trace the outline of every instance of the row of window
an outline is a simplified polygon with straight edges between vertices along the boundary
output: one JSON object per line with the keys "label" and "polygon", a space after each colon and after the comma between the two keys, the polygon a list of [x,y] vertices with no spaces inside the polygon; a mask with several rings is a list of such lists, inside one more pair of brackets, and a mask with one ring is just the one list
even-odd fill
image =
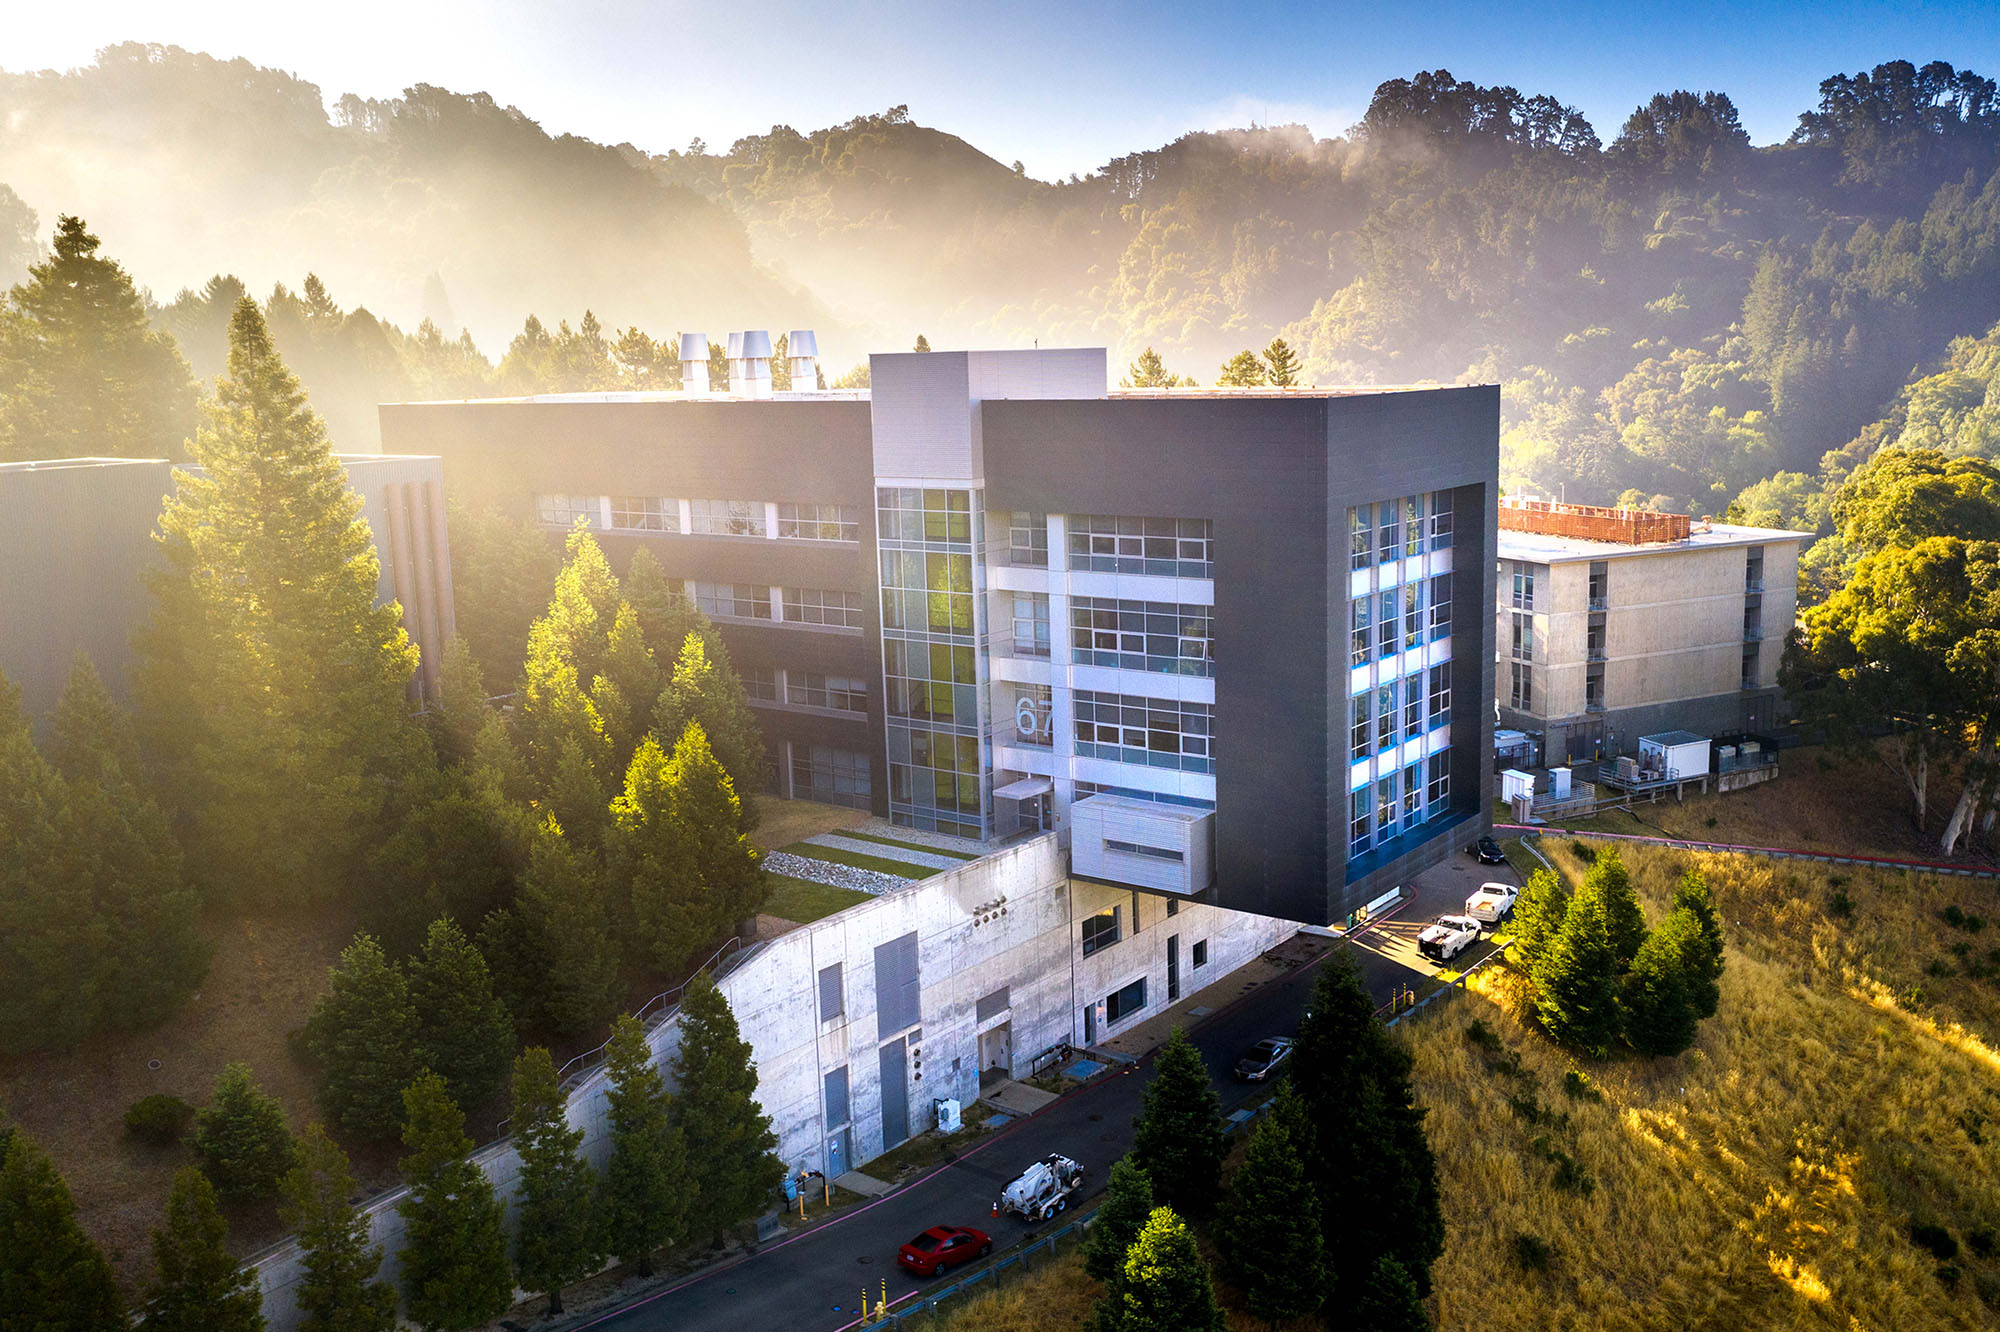
{"label": "row of window", "polygon": [[1450,666],[1439,665],[1353,696],[1350,701],[1350,757],[1356,759],[1389,750],[1436,727],[1449,724],[1451,701]]}
{"label": "row of window", "polygon": [[974,525],[971,491],[963,490],[897,488],[884,487],[877,490],[878,538],[882,544],[972,544]]}
{"label": "row of window", "polygon": [[1452,575],[1448,573],[1350,600],[1351,665],[1363,666],[1373,659],[1383,659],[1451,634],[1452,600]]}
{"label": "row of window", "polygon": [[792,749],[791,774],[794,797],[862,809],[870,808],[872,791],[871,762],[866,753],[813,745],[793,744]]}
{"label": "row of window", "polygon": [[1116,761],[1199,772],[1213,773],[1213,706],[1201,703],[1082,691],[1073,694],[1076,753]]}
{"label": "row of window", "polygon": [[[865,594],[838,590],[802,588],[778,588],[784,622],[828,627],[863,628],[865,621]],[[697,607],[710,618],[772,620],[772,587],[761,585],[695,582],[694,597]]]}
{"label": "row of window", "polygon": [[1350,792],[1350,855],[1358,855],[1448,810],[1450,799],[1450,753],[1445,751],[1419,760]]}
{"label": "row of window", "polygon": [[1357,570],[1403,558],[1415,558],[1430,550],[1449,549],[1453,540],[1453,514],[1448,491],[1365,504],[1348,510],[1352,569]]}
{"label": "row of window", "polygon": [[1070,603],[1073,660],[1085,664],[1210,677],[1213,673],[1213,607],[1084,597],[1074,597]]}
{"label": "row of window", "polygon": [[1071,515],[1066,521],[1069,569],[1207,579],[1213,576],[1212,521],[1198,518],[1148,518],[1100,515]]}
{"label": "row of window", "polygon": [[[610,530],[681,534],[765,537],[770,535],[765,501],[718,499],[682,500],[674,497],[620,495],[608,497],[558,494],[537,496],[537,514],[542,523],[568,528],[580,519],[593,529],[605,530],[607,506]],[[858,542],[860,538],[859,508],[853,505],[784,502],[776,504],[777,538],[791,540]],[[684,525],[683,504],[687,511]]]}
{"label": "row of window", "polygon": [[975,632],[973,561],[969,554],[885,549],[880,554],[884,629],[970,638]]}
{"label": "row of window", "polygon": [[786,670],[780,679],[780,671],[771,667],[750,667],[742,675],[747,697],[753,701],[773,703],[779,702],[866,715],[866,684],[861,679],[801,670]]}

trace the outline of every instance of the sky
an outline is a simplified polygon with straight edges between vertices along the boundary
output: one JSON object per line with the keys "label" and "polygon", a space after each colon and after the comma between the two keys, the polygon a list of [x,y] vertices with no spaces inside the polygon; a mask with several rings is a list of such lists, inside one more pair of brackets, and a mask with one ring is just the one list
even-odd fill
{"label": "sky", "polygon": [[1587,5],[1573,3],[1368,5],[1269,0],[1253,4],[915,0],[688,4],[681,0],[349,0],[333,5],[273,4],[268,0],[97,0],[80,11],[28,0],[0,4],[0,67],[12,72],[89,64],[98,48],[118,41],[155,41],[286,70],[317,84],[329,102],[344,92],[383,98],[421,81],[514,104],[550,130],[661,152],[701,137],[714,149],[782,122],[803,132],[895,106],[1043,179],[1087,172],[1116,156],[1159,146],[1190,130],[1300,121],[1325,138],[1350,128],[1381,81],[1443,67],[1459,78],[1551,94],[1583,111],[1608,143],[1632,109],[1656,91],[1718,89],[1731,94],[1755,143],[1781,141],[1816,100],[1819,80],[1893,59],[1941,60],[2000,78],[2000,3],[1823,3]]}

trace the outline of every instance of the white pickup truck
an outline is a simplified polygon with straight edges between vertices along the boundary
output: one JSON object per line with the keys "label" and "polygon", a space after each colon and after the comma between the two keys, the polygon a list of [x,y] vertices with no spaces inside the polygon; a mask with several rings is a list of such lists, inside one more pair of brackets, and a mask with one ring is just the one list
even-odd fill
{"label": "white pickup truck", "polygon": [[1469,916],[1443,915],[1418,935],[1418,950],[1425,956],[1441,963],[1456,957],[1479,939],[1481,931],[1481,922]]}
{"label": "white pickup truck", "polygon": [[1082,1185],[1083,1170],[1080,1164],[1060,1154],[1052,1154],[1030,1166],[1003,1190],[999,1203],[1000,1210],[1033,1222],[1043,1221],[1066,1208],[1068,1197]]}
{"label": "white pickup truck", "polygon": [[1519,891],[1515,886],[1500,882],[1486,882],[1466,900],[1465,914],[1485,924],[1497,924],[1504,920],[1513,910]]}

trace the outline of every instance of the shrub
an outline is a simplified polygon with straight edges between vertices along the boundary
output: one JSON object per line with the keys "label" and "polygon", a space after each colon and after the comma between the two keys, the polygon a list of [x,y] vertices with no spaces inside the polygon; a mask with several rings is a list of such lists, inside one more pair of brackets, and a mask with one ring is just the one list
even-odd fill
{"label": "shrub", "polygon": [[1598,854],[1595,848],[1580,839],[1572,838],[1570,845],[1572,852],[1586,865],[1594,864]]}
{"label": "shrub", "polygon": [[1713,828],[1717,826],[1718,821],[1715,816],[1709,816],[1705,821],[1705,826],[1709,828]]}
{"label": "shrub", "polygon": [[127,1134],[149,1147],[163,1149],[178,1144],[186,1133],[193,1120],[195,1108],[181,1098],[167,1094],[151,1094],[133,1103],[125,1113],[123,1122]]}
{"label": "shrub", "polygon": [[1960,908],[1955,904],[1949,904],[1940,913],[1942,918],[1946,923],[1954,928],[1965,928],[1966,917]]}
{"label": "shrub", "polygon": [[1976,1256],[1983,1258],[1991,1258],[2000,1247],[2000,1235],[1991,1225],[1982,1225],[1966,1232],[1966,1244]]}
{"label": "shrub", "polygon": [[1927,973],[1934,978],[1943,979],[1948,979],[1956,974],[1955,969],[1942,958],[1934,958],[1928,964],[1926,968]]}
{"label": "shrub", "polygon": [[1962,1269],[1956,1264],[1947,1263],[1939,1265],[1936,1271],[1938,1281],[1948,1289],[1955,1289],[1962,1275]]}
{"label": "shrub", "polygon": [[1522,1232],[1515,1234],[1514,1251],[1515,1260],[1522,1270],[1532,1272],[1546,1272],[1550,1270],[1554,1255],[1553,1247],[1549,1242],[1534,1234]]}
{"label": "shrub", "polygon": [[1603,1100],[1601,1091],[1588,1073],[1580,1069],[1572,1067],[1565,1072],[1563,1079],[1563,1091],[1573,1099],[1596,1102]]}
{"label": "shrub", "polygon": [[1828,902],[1828,914],[1840,919],[1850,919],[1854,912],[1853,900],[1844,888],[1836,886]]}
{"label": "shrub", "polygon": [[1474,1018],[1468,1025],[1465,1032],[1466,1039],[1472,1044],[1487,1051],[1498,1051],[1501,1047],[1501,1038],[1483,1018]]}
{"label": "shrub", "polygon": [[1930,1223],[1913,1221],[1909,1232],[1911,1240],[1917,1246],[1926,1250],[1941,1261],[1948,1261],[1958,1255],[1959,1245],[1948,1229],[1942,1226]]}

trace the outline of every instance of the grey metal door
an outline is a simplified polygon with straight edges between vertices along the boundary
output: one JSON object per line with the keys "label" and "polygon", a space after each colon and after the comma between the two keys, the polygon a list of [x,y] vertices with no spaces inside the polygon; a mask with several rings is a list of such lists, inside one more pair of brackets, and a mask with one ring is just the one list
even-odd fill
{"label": "grey metal door", "polygon": [[883,1136],[883,1145],[885,1150],[901,1143],[909,1136],[906,1042],[899,1037],[879,1047],[879,1061]]}

